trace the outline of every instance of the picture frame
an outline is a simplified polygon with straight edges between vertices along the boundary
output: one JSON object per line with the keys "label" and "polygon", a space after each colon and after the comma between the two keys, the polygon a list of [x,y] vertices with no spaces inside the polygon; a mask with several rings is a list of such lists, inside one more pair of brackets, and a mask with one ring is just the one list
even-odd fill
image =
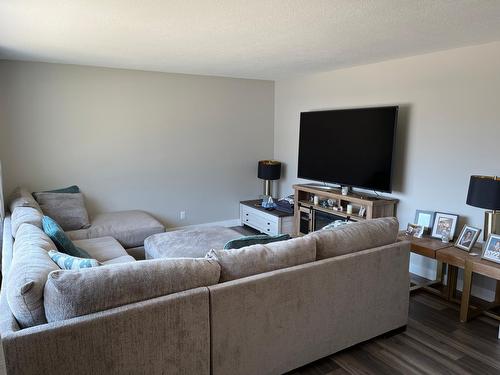
{"label": "picture frame", "polygon": [[430,234],[431,230],[432,230],[435,218],[435,212],[426,210],[417,209],[415,214],[415,218],[414,223],[420,225],[424,226],[424,233]]}
{"label": "picture frame", "polygon": [[424,231],[425,227],[421,225],[416,224],[408,223],[407,228],[405,234],[408,236],[410,236],[418,238],[422,238]]}
{"label": "picture frame", "polygon": [[500,263],[500,234],[490,234],[488,238],[483,247],[482,258],[483,259],[497,263]]}
{"label": "picture frame", "polygon": [[482,230],[482,229],[474,227],[468,225],[464,225],[456,241],[454,246],[465,251],[470,252],[470,251],[476,242]]}
{"label": "picture frame", "polygon": [[435,238],[442,239],[445,230],[448,232],[449,240],[453,240],[455,236],[457,224],[459,219],[459,215],[448,213],[440,212],[436,212],[434,221],[432,229],[431,237]]}

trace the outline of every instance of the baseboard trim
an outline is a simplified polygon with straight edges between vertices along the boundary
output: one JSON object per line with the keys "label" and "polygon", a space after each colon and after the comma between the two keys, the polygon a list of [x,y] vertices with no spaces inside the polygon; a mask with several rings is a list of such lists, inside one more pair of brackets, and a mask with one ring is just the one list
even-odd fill
{"label": "baseboard trim", "polygon": [[184,226],[171,228],[167,228],[166,231],[172,231],[184,229],[192,229],[201,227],[216,226],[230,227],[239,226],[241,225],[241,222],[239,218],[235,219],[233,219],[221,221],[213,222],[198,224]]}

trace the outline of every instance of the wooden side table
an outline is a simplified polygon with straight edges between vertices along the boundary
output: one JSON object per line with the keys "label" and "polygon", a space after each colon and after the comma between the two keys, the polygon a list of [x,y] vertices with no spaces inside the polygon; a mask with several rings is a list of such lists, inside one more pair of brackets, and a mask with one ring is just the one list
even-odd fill
{"label": "wooden side table", "polygon": [[[498,320],[500,320],[500,316],[492,313],[487,310],[491,309],[500,305],[500,264],[481,259],[479,256],[472,257],[469,255],[465,258],[464,273],[464,283],[461,301],[460,316],[460,322],[467,322],[471,317],[482,313]],[[470,302],[472,282],[474,274],[478,274],[497,280],[496,286],[495,297],[494,301],[480,308],[471,308]],[[500,327],[499,329],[499,339],[500,337]]]}
{"label": "wooden side table", "polygon": [[[437,259],[436,256],[439,250],[453,246],[453,243],[444,243],[440,240],[427,236],[420,238],[405,235],[405,231],[401,231],[398,236],[398,240],[408,240],[411,244],[411,252],[432,259]],[[436,279],[423,282],[418,282],[412,281],[410,288],[410,292],[422,288],[435,294],[442,295],[442,292],[437,289],[431,287],[434,285],[442,284],[445,264],[438,260]]]}

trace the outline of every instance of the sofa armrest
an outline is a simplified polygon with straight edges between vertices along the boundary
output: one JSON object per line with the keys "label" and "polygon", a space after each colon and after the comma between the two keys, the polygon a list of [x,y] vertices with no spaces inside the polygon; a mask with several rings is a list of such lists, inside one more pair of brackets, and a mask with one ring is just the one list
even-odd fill
{"label": "sofa armrest", "polygon": [[54,323],[46,324],[16,331],[2,332],[2,341],[8,375],[61,374],[59,375],[111,374],[210,374],[210,364],[209,294],[207,287],[202,287],[76,318]]}

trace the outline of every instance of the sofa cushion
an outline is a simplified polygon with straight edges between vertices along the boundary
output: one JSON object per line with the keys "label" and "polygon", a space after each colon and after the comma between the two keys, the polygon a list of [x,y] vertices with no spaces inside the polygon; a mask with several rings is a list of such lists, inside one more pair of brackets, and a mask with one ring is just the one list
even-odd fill
{"label": "sofa cushion", "polygon": [[84,198],[81,193],[61,193],[40,192],[36,193],[33,193],[44,214],[54,219],[65,230],[75,230],[89,227],[90,225],[88,214],[85,207]]}
{"label": "sofa cushion", "polygon": [[220,268],[217,262],[204,259],[160,259],[121,264],[116,264],[93,268],[83,269],[78,271],[58,270],[49,274],[44,293],[46,317],[49,322],[63,320],[136,302],[166,295],[198,287],[212,285],[218,282],[220,274]]}
{"label": "sofa cushion", "polygon": [[221,275],[220,282],[228,281],[270,271],[302,264],[314,261],[316,258],[316,241],[312,238],[298,238],[289,240],[271,243],[264,245],[254,245],[238,249],[226,250],[210,250],[207,255],[207,258],[216,260],[221,266]]}
{"label": "sofa cushion", "polygon": [[116,239],[109,237],[103,237],[92,239],[81,240],[73,241],[74,245],[82,249],[89,254],[89,257],[93,258],[102,263],[124,256],[127,256],[128,254]]}
{"label": "sofa cushion", "polygon": [[88,258],[82,258],[70,256],[70,255],[53,250],[50,250],[48,253],[51,259],[62,269],[77,270],[85,268],[97,267],[101,264],[97,260]]}
{"label": "sofa cushion", "polygon": [[9,198],[9,207],[11,212],[13,213],[16,207],[31,207],[36,209],[42,211],[39,205],[28,190],[22,187],[17,187],[11,194]]}
{"label": "sofa cushion", "polygon": [[15,239],[17,231],[22,224],[27,223],[31,224],[41,229],[42,227],[42,220],[43,214],[38,210],[34,208],[30,207],[18,206],[13,210],[11,217],[11,225],[12,235]]}
{"label": "sofa cushion", "polygon": [[274,236],[270,236],[266,234],[261,235],[256,235],[246,236],[230,240],[224,245],[224,249],[236,249],[257,244],[264,244],[281,241],[288,240],[291,238],[289,234],[283,234]]}
{"label": "sofa cushion", "polygon": [[89,239],[90,237],[90,232],[88,228],[84,229],[81,229],[69,231],[66,231],[66,235],[72,240],[78,240]]}
{"label": "sofa cushion", "polygon": [[145,212],[136,210],[124,211],[100,214],[96,215],[89,230],[89,238],[94,238],[108,236],[114,237],[122,245],[126,248],[138,247],[143,245],[145,239],[151,235],[165,231],[165,227],[157,220],[149,214]]}
{"label": "sofa cushion", "polygon": [[75,246],[55,220],[47,216],[43,216],[42,221],[42,226],[43,230],[50,238],[55,244],[60,251],[70,255],[82,258],[90,258],[90,255],[84,250]]}
{"label": "sofa cushion", "polygon": [[10,309],[21,327],[23,328],[46,323],[43,300],[43,293],[48,274],[52,271],[60,269],[48,255],[48,250],[55,250],[56,246],[42,230],[30,224],[22,224],[18,231],[16,240],[14,246],[13,258],[6,285],[7,299]]}
{"label": "sofa cushion", "polygon": [[390,244],[396,241],[399,229],[399,223],[397,218],[391,217],[368,220],[351,224],[332,229],[322,230],[304,236],[314,238],[317,242],[317,259],[323,259]]}

